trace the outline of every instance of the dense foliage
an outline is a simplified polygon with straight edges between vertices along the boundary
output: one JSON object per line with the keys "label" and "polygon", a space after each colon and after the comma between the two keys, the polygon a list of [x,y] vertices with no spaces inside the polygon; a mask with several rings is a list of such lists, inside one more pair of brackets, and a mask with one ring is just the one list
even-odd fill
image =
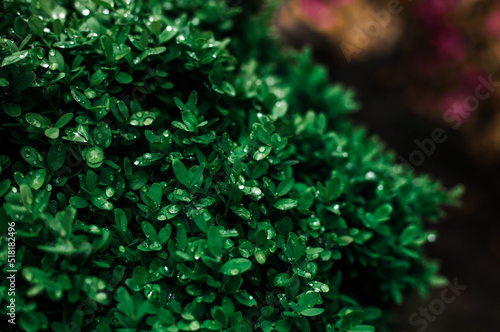
{"label": "dense foliage", "polygon": [[[98,0],[92,1],[18,0],[0,3],[0,173],[1,220],[0,261],[3,271],[16,269],[16,326],[7,323],[6,330],[101,331],[209,331],[374,331],[373,326],[384,326],[387,318],[382,309],[414,287],[424,292],[429,283],[438,282],[435,265],[424,258],[422,247],[431,233],[423,229],[423,221],[440,217],[439,205],[453,202],[457,193],[446,193],[435,181],[407,173],[379,143],[348,123],[343,115],[357,107],[350,90],[328,84],[325,70],[313,64],[307,52],[281,52],[268,18],[257,14],[272,11],[247,1],[236,7],[219,0],[129,1]],[[10,302],[9,281],[3,278],[0,287],[1,307]],[[8,238],[15,234],[16,264],[8,265]]]}

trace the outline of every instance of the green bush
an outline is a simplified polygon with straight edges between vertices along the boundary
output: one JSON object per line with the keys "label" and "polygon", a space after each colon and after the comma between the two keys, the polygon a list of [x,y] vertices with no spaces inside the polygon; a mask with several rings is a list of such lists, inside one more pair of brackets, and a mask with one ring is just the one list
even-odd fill
{"label": "green bush", "polygon": [[[269,23],[271,6],[260,10],[255,2],[245,1],[237,8],[219,0],[125,1],[104,0],[59,2],[55,0],[0,1],[0,129],[1,265],[4,272],[15,269],[15,326],[7,323],[6,330],[103,331],[374,331],[373,325],[385,329],[391,303],[401,301],[402,293],[417,288],[424,292],[430,283],[439,283],[435,264],[424,258],[422,247],[431,232],[423,229],[423,221],[439,218],[441,204],[454,202],[459,191],[447,193],[435,181],[407,173],[379,143],[348,123],[344,114],[357,108],[352,92],[339,85],[329,86],[325,69],[312,64],[308,52],[282,52]],[[0,290],[2,308],[11,302],[10,280],[2,278]],[[11,255],[8,237],[15,238],[15,263]]]}

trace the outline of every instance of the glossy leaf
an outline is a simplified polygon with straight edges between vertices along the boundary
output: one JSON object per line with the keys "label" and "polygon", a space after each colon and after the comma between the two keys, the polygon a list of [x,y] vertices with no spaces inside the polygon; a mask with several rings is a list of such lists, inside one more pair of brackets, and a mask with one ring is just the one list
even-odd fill
{"label": "glossy leaf", "polygon": [[221,267],[220,272],[221,272],[227,275],[238,275],[243,273],[247,271],[251,268],[252,264],[252,263],[249,259],[241,258],[237,258],[231,260],[227,262]]}

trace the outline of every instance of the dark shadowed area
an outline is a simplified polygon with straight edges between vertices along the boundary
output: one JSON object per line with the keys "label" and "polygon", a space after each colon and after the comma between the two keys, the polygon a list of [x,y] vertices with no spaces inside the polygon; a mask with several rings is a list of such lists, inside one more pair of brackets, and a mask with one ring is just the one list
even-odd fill
{"label": "dark shadowed area", "polygon": [[[411,154],[419,148],[415,142],[429,139],[435,129],[443,129],[447,140],[432,147],[433,152],[419,165],[414,167],[417,173],[427,173],[443,182],[449,188],[461,183],[466,187],[462,208],[451,208],[447,210],[447,216],[437,224],[428,225],[439,232],[437,241],[427,246],[428,255],[440,262],[442,274],[458,285],[457,296],[437,288],[427,297],[423,298],[417,294],[409,295],[402,306],[395,308],[394,320],[398,331],[417,332],[429,331],[492,332],[500,330],[500,301],[500,288],[498,282],[500,274],[500,205],[498,201],[500,194],[500,179],[496,162],[482,160],[474,150],[474,140],[449,126],[438,118],[424,116],[414,111],[405,95],[405,87],[398,78],[405,73],[402,65],[403,51],[397,47],[388,53],[365,60],[348,64],[340,51],[339,45],[314,31],[307,25],[299,23],[283,30],[289,43],[297,47],[312,43],[316,59],[328,67],[332,81],[341,83],[354,89],[362,105],[360,111],[351,116],[356,122],[368,128],[371,133],[378,136],[404,160],[409,160]],[[418,44],[420,40],[407,40],[412,36],[402,36],[406,44]],[[498,109],[491,109],[490,112],[498,112]]]}

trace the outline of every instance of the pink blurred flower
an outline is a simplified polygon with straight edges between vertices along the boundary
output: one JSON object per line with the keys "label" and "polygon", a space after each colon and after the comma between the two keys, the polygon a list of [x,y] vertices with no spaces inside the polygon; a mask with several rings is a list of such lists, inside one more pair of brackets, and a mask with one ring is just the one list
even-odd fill
{"label": "pink blurred flower", "polygon": [[323,12],[327,10],[327,5],[325,1],[321,0],[301,0],[300,4],[303,12],[308,18],[314,19],[318,17]]}
{"label": "pink blurred flower", "polygon": [[459,0],[424,0],[417,8],[416,13],[418,18],[428,26],[438,26],[444,24],[446,16],[452,11],[457,4]]}
{"label": "pink blurred flower", "polygon": [[302,11],[307,18],[314,21],[315,25],[321,28],[327,28],[331,26],[334,19],[333,11],[338,7],[351,3],[354,0],[300,0],[300,4]]}
{"label": "pink blurred flower", "polygon": [[486,20],[485,24],[487,32],[500,39],[500,9],[496,9]]}
{"label": "pink blurred flower", "polygon": [[463,119],[467,119],[471,115],[470,110],[471,106],[466,104],[467,102],[467,97],[474,96],[476,88],[479,82],[478,79],[479,76],[483,76],[480,71],[473,69],[468,69],[463,75],[459,86],[453,90],[449,91],[441,100],[440,107],[443,112],[450,112],[449,115],[454,114],[458,115]]}
{"label": "pink blurred flower", "polygon": [[468,113],[464,104],[465,98],[471,94],[461,87],[454,90],[450,91],[441,98],[440,107],[441,111],[450,115],[459,115],[463,119],[468,118]]}
{"label": "pink blurred flower", "polygon": [[434,47],[436,51],[436,56],[438,61],[442,62],[455,61],[460,60],[464,56],[465,52],[465,46],[464,41],[462,35],[459,30],[453,27],[447,27],[443,28],[438,32],[434,35],[433,40]]}

